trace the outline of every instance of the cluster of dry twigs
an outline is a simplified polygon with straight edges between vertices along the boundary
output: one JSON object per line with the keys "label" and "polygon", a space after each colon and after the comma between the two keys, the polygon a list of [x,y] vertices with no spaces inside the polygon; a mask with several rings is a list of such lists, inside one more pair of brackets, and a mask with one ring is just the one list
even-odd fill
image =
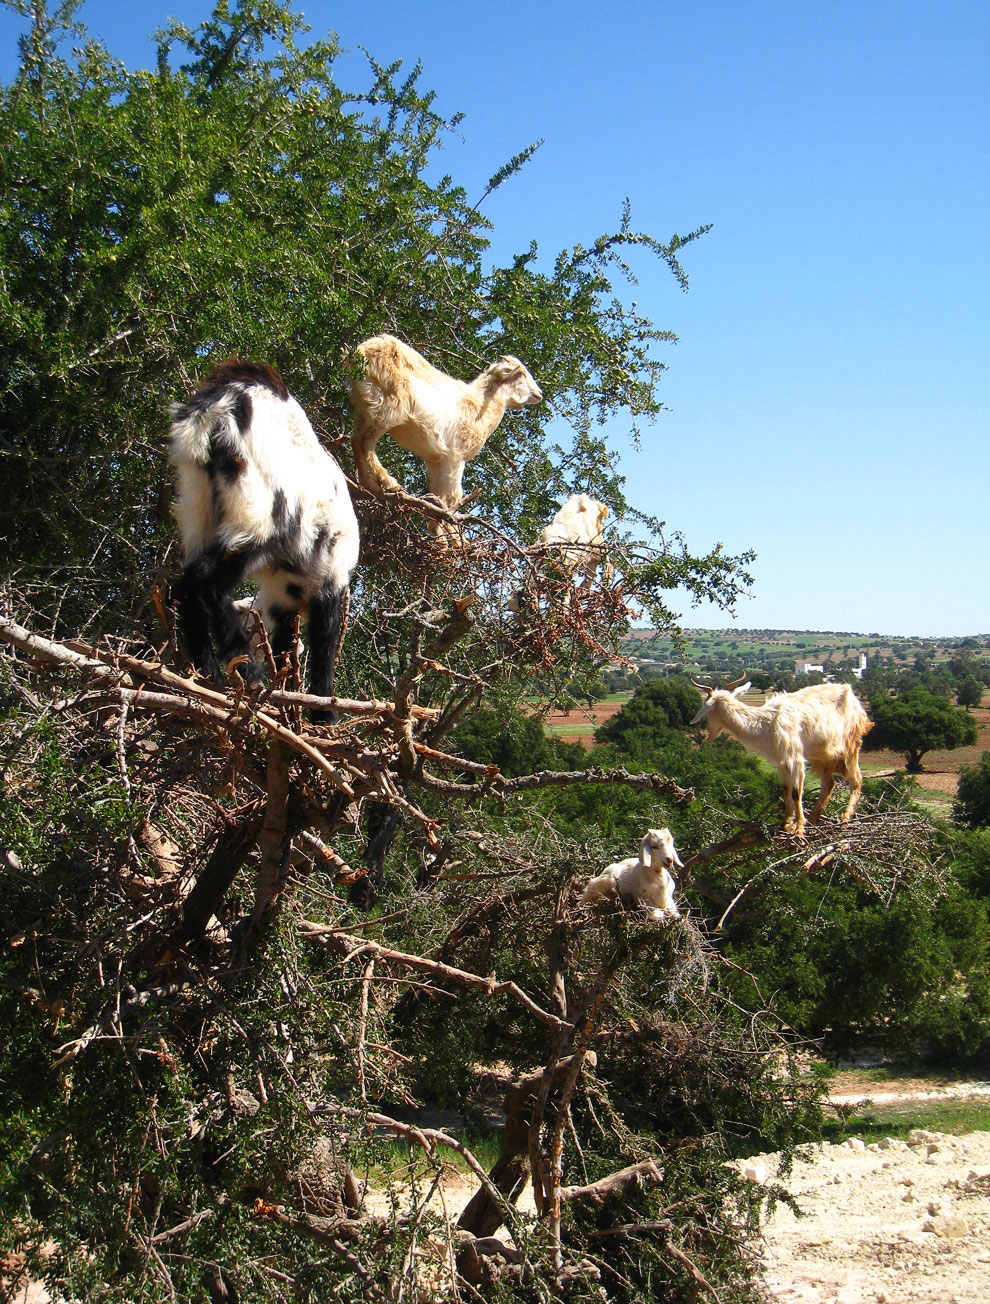
{"label": "cluster of dry twigs", "polygon": [[[609,1119],[625,1164],[575,1183],[566,1176],[584,1161],[573,1122],[577,1105],[593,1114],[597,1057],[628,1034],[616,995],[628,967],[643,953],[681,992],[705,989],[709,948],[690,917],[665,929],[638,925],[619,912],[594,926],[575,905],[574,881],[583,870],[551,830],[519,836],[484,824],[484,804],[549,787],[618,783],[652,794],[658,803],[689,802],[694,795],[665,775],[596,768],[512,776],[457,755],[445,741],[507,664],[551,677],[576,649],[593,660],[608,655],[610,634],[629,609],[621,580],[577,592],[562,571],[486,522],[416,499],[417,510],[457,528],[461,546],[440,548],[401,494],[363,503],[368,580],[358,592],[351,643],[378,661],[375,695],[316,699],[275,678],[262,691],[246,692],[233,667],[228,685],[206,684],[177,665],[166,610],[164,640],[59,641],[31,631],[9,614],[0,617],[5,692],[19,710],[5,747],[8,782],[40,722],[63,729],[74,753],[112,757],[109,778],[138,815],[122,843],[92,868],[127,906],[112,955],[99,959],[97,995],[69,1014],[72,998],[36,964],[22,997],[72,1029],[55,1060],[66,1068],[96,1045],[118,1042],[132,1063],[162,1050],[161,1018],[191,1027],[190,1009],[225,1000],[289,901],[291,944],[323,956],[347,1011],[338,1030],[348,1066],[333,1092],[307,1096],[305,1106],[314,1137],[330,1137],[333,1162],[322,1168],[309,1154],[286,1188],[251,1192],[254,1219],[317,1243],[372,1297],[402,1299],[407,1291],[483,1298],[492,1282],[514,1283],[547,1300],[566,1288],[596,1291],[613,1238],[652,1239],[670,1268],[716,1299],[699,1256],[675,1234],[676,1221],[655,1211],[665,1169],[655,1150]],[[520,1020],[542,1063],[504,1083],[502,1151],[490,1171],[455,1132],[398,1117],[414,1065],[393,1043],[387,1027],[415,1018],[422,998],[481,1002],[493,1019]],[[699,884],[728,914],[773,873],[849,870],[887,899],[904,878],[901,839],[935,855],[924,822],[904,811],[816,829],[805,843],[749,827],[690,856],[683,885],[715,862],[737,871],[759,858],[756,875],[730,900]],[[414,904],[364,917],[346,900],[369,872],[377,872],[401,829],[405,855],[419,860],[421,893],[455,894],[462,904],[451,925],[411,946],[398,943]],[[411,1206],[390,1217],[372,1211],[348,1153],[349,1137],[383,1134],[419,1149],[433,1176]],[[170,1284],[170,1257],[203,1222],[202,1210],[143,1236],[147,1263]],[[260,1067],[249,1085],[228,1079],[226,1106],[235,1116],[260,1110],[276,1089]],[[446,1208],[444,1152],[458,1155],[476,1182],[473,1196],[460,1214]],[[399,1228],[404,1249],[388,1288],[382,1285],[382,1246]],[[310,980],[302,965],[285,965],[278,981],[299,999]],[[671,1044],[669,1028],[645,1009],[636,1035]],[[516,1205],[526,1181],[532,1182],[537,1221],[521,1220]],[[338,711],[340,724],[312,726],[304,713],[313,706]],[[246,872],[252,883],[250,904],[239,912],[230,902]],[[521,617],[505,612],[506,596],[521,590],[528,595]],[[519,958],[510,975],[489,966],[505,963],[507,937]],[[112,944],[87,937],[78,951],[84,957]],[[646,1199],[654,1213],[630,1218],[622,1212]],[[319,918],[305,917],[300,901],[319,903]],[[24,801],[37,800],[23,765]],[[450,819],[453,805],[476,820]],[[25,869],[7,853],[6,872]],[[291,1058],[277,1057],[291,1079]]]}

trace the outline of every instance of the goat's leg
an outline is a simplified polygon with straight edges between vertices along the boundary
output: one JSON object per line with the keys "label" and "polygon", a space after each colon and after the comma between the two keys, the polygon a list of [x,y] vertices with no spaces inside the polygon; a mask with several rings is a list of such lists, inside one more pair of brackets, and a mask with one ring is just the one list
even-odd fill
{"label": "goat's leg", "polygon": [[802,767],[783,766],[780,771],[784,792],[786,818],[783,826],[785,831],[795,833],[799,836],[803,836],[804,816],[802,802],[804,772]]}
{"label": "goat's leg", "polygon": [[851,790],[847,806],[841,817],[842,822],[850,821],[860,800],[862,788],[862,776],[858,760],[858,755],[854,755],[846,767],[846,778]]}
{"label": "goat's leg", "polygon": [[[456,511],[463,498],[462,482],[465,465],[463,459],[452,456],[425,459],[430,493],[437,498],[452,512]],[[430,519],[428,525],[441,547],[456,546],[459,538],[457,527],[451,524]]]}
{"label": "goat's leg", "polygon": [[819,822],[832,793],[836,777],[834,769],[826,767],[820,772],[821,784],[818,798],[808,818],[811,823],[815,824]]}
{"label": "goat's leg", "polygon": [[[178,612],[180,632],[194,663],[202,673],[220,683],[224,683],[224,669],[230,661],[241,656],[248,658],[240,670],[241,678],[250,683],[263,679],[263,673],[250,648],[248,637],[233,602],[233,593],[243,577],[250,559],[246,553],[231,553],[217,544],[187,562],[178,586]],[[210,642],[211,626],[216,646],[216,657]]]}
{"label": "goat's leg", "polygon": [[[348,589],[329,586],[310,599],[308,630],[309,656],[309,692],[315,695],[327,697],[332,695],[335,669],[347,609]],[[314,711],[310,715],[314,723],[336,723],[339,717],[335,711]]]}
{"label": "goat's leg", "polygon": [[607,875],[600,875],[589,880],[579,899],[579,904],[588,905],[593,905],[615,892],[615,885],[613,879]]}
{"label": "goat's leg", "polygon": [[803,764],[798,770],[795,776],[795,784],[792,790],[794,825],[794,831],[797,836],[803,838],[805,819],[803,808],[803,792],[805,772]]}
{"label": "goat's leg", "polygon": [[376,450],[377,442],[386,431],[368,420],[359,413],[355,413],[355,434],[352,440],[352,445],[358,478],[362,486],[379,495],[388,490],[399,490],[403,487],[386,469],[377,457]]}
{"label": "goat's leg", "polygon": [[179,636],[187,654],[197,669],[205,676],[218,682],[222,682],[222,675],[213,652],[210,635],[209,612],[206,591],[197,574],[194,564],[188,564],[176,586],[177,620]]}
{"label": "goat's leg", "polygon": [[281,672],[290,656],[295,635],[296,613],[293,609],[271,604],[266,611],[266,622],[269,632],[269,640],[276,669]]}

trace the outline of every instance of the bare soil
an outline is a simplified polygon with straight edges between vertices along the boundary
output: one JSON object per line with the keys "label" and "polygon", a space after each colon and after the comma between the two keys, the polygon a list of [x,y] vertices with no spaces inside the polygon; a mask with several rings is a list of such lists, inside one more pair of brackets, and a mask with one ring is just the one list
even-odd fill
{"label": "bare soil", "polygon": [[624,701],[605,701],[593,704],[590,708],[586,706],[575,707],[568,712],[558,711],[549,713],[544,722],[547,729],[563,737],[569,742],[579,741],[588,746],[593,744],[595,731],[602,723],[616,714],[624,706]]}
{"label": "bare soil", "polygon": [[[956,1137],[931,1132],[913,1135],[919,1145],[891,1139],[864,1147],[863,1141],[810,1147],[800,1156],[781,1185],[796,1199],[801,1217],[782,1202],[766,1225],[765,1283],[780,1304],[986,1304],[990,1296],[990,1133],[978,1132]],[[776,1157],[763,1157],[767,1170],[771,1181],[776,1171]]]}

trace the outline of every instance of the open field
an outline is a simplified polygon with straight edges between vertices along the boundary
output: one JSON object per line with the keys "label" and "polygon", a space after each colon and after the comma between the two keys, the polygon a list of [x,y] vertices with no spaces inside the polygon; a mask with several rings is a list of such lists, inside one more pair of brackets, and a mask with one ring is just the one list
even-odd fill
{"label": "open field", "polygon": [[[930,751],[922,757],[923,771],[915,777],[920,790],[919,800],[937,814],[950,815],[957,787],[961,767],[978,763],[983,753],[990,750],[990,700],[985,694],[981,706],[972,709],[971,713],[977,725],[978,735],[976,743],[950,751]],[[861,753],[861,768],[865,777],[874,778],[904,770],[904,755],[886,750],[879,750]]]}
{"label": "open field", "polygon": [[616,714],[632,694],[613,694],[606,700],[595,704],[590,708],[585,705],[573,708],[567,713],[561,711],[553,712],[546,717],[545,726],[549,732],[569,742],[579,741],[590,747],[594,741],[593,735],[599,725]]}

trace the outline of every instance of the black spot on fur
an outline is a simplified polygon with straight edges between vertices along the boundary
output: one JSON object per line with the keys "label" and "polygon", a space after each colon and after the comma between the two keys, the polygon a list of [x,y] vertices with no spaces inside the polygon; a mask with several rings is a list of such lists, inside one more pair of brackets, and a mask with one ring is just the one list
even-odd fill
{"label": "black spot on fur", "polygon": [[210,437],[207,470],[211,477],[220,477],[229,482],[236,481],[246,467],[246,461],[237,455],[224,437],[226,429],[222,423],[218,423],[211,432]]}
{"label": "black spot on fur", "polygon": [[[174,411],[174,420],[181,423],[194,415],[200,415],[210,410],[231,391],[232,383],[230,379],[222,379],[213,375],[191,395],[186,402],[176,407]],[[243,381],[233,392],[232,414],[241,433],[245,432],[251,425],[253,410],[251,398],[242,386],[247,382]]]}
{"label": "black spot on fur", "polygon": [[294,582],[285,584],[285,591],[287,595],[297,600],[303,599],[303,589],[301,585]]}
{"label": "black spot on fur", "polygon": [[234,401],[232,411],[239,430],[243,434],[251,425],[253,407],[250,395],[244,390],[239,390]]}
{"label": "black spot on fur", "polygon": [[307,558],[302,554],[300,537],[302,505],[298,504],[293,512],[289,512],[286,494],[279,488],[274,494],[271,514],[273,531],[265,549],[268,559],[282,569],[299,574],[308,574]]}
{"label": "black spot on fur", "polygon": [[312,557],[316,557],[322,552],[328,553],[331,552],[339,536],[337,532],[331,533],[325,526],[321,526],[318,530],[313,543],[312,550]]}
{"label": "black spot on fur", "polygon": [[174,411],[174,421],[183,422],[195,415],[199,415],[213,407],[226,391],[226,385],[208,381],[198,388],[185,403],[177,406]]}
{"label": "black spot on fur", "polygon": [[279,488],[274,492],[271,516],[276,535],[283,536],[289,521],[287,498],[283,490]]}

